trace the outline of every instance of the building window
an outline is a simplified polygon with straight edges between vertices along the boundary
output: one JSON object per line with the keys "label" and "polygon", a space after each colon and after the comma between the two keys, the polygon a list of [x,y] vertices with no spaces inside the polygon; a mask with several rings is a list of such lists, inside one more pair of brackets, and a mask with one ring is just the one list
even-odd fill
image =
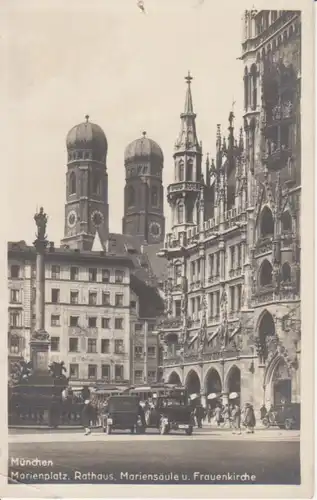
{"label": "building window", "polygon": [[195,270],[196,272],[195,266],[195,262],[193,262],[195,261],[191,262],[191,278],[193,282],[195,279]]}
{"label": "building window", "polygon": [[219,278],[220,272],[220,255],[218,251],[215,255],[216,263],[216,276],[218,276]]}
{"label": "building window", "polygon": [[122,354],[124,351],[124,345],[123,340],[117,340],[119,339],[115,340],[115,351],[114,349],[115,354]]}
{"label": "building window", "polygon": [[235,311],[235,287],[233,286],[231,287],[230,288],[230,308],[231,312]]}
{"label": "building window", "polygon": [[97,293],[95,292],[89,292],[89,305],[95,305],[93,306],[97,305]]}
{"label": "building window", "polygon": [[17,290],[13,289],[11,290],[10,291],[10,302],[13,303],[20,303],[20,290]]}
{"label": "building window", "polygon": [[131,186],[129,186],[128,189],[128,197],[127,195],[128,207],[129,207],[133,206],[135,203],[135,191],[133,187]]}
{"label": "building window", "polygon": [[177,208],[177,222],[178,224],[182,224],[184,220],[184,205],[182,203],[178,203]]}
{"label": "building window", "polygon": [[178,285],[181,283],[182,273],[182,266],[181,264],[177,264],[176,266],[175,264],[175,280]]}
{"label": "building window", "polygon": [[116,294],[115,297],[115,306],[118,307],[122,307],[123,305],[123,294]]}
{"label": "building window", "polygon": [[193,165],[191,161],[189,161],[187,162],[186,173],[186,180],[188,181],[192,181],[193,179]]}
{"label": "building window", "polygon": [[121,365],[115,365],[115,380],[123,380],[123,366]]}
{"label": "building window", "polygon": [[97,317],[89,317],[88,320],[88,327],[91,328],[96,328],[97,324]]}
{"label": "building window", "polygon": [[88,367],[88,378],[92,379],[97,378],[97,365],[93,364],[89,364]]}
{"label": "building window", "polygon": [[242,293],[242,285],[238,285],[237,288],[237,310],[240,311],[241,309]]}
{"label": "building window", "polygon": [[115,318],[115,328],[116,330],[120,330],[123,329],[123,318]]}
{"label": "building window", "polygon": [[109,329],[110,327],[110,318],[103,317],[101,320],[101,323],[102,329]]}
{"label": "building window", "polygon": [[104,364],[102,365],[101,366],[101,377],[104,379],[110,379],[110,365],[106,365]]}
{"label": "building window", "polygon": [[154,358],[152,357],[156,357],[156,347],[154,346],[149,346],[148,349],[148,356]]}
{"label": "building window", "polygon": [[108,292],[103,292],[102,295],[102,305],[107,306],[111,305],[110,304],[110,293]]}
{"label": "building window", "polygon": [[263,286],[267,286],[272,284],[273,274],[273,270],[272,266],[268,260],[264,260],[264,261],[261,266],[260,271],[260,285]]}
{"label": "building window", "polygon": [[78,338],[69,338],[69,352],[78,352]]}
{"label": "building window", "polygon": [[20,276],[20,266],[16,265],[12,265],[11,267],[11,271],[10,272],[11,278],[19,278]]}
{"label": "building window", "polygon": [[78,299],[79,295],[78,291],[71,291],[70,294],[70,303],[73,304],[78,304]]}
{"label": "building window", "polygon": [[241,244],[238,244],[237,247],[237,266],[240,270],[242,262],[241,261],[242,249]]}
{"label": "building window", "polygon": [[148,371],[148,378],[152,380],[156,379],[156,371]]}
{"label": "building window", "polygon": [[135,357],[138,358],[142,358],[143,356],[143,347],[141,346],[135,346],[134,350],[135,354]]}
{"label": "building window", "polygon": [[158,205],[158,188],[155,186],[153,186],[151,190],[151,204],[153,207],[157,207]]}
{"label": "building window", "polygon": [[53,337],[52,335],[51,340],[51,351],[59,351],[60,349],[60,337]]}
{"label": "building window", "polygon": [[101,339],[101,352],[102,354],[106,354],[110,352],[110,340],[108,339]]}
{"label": "building window", "polygon": [[142,331],[142,324],[138,323],[135,323],[135,333],[141,333]]}
{"label": "building window", "polygon": [[60,279],[60,266],[56,265],[52,265],[51,270],[51,278],[54,279]]}
{"label": "building window", "polygon": [[74,172],[71,172],[69,179],[69,194],[75,194],[76,192],[76,176]]}
{"label": "building window", "polygon": [[285,232],[290,232],[292,229],[292,220],[290,215],[288,211],[285,211],[282,215],[281,219],[282,225],[282,231]]}
{"label": "building window", "polygon": [[253,64],[251,68],[251,73],[252,91],[252,109],[255,110],[256,110],[257,104],[257,69],[255,64]]}
{"label": "building window", "polygon": [[52,289],[51,292],[51,302],[54,303],[59,303],[60,301],[60,290],[58,289]]}
{"label": "building window", "polygon": [[231,269],[234,269],[235,267],[235,246],[231,246],[230,248],[231,262]]}
{"label": "building window", "polygon": [[288,262],[285,262],[282,267],[282,280],[284,283],[291,282],[291,268]]}
{"label": "building window", "polygon": [[200,311],[201,309],[201,302],[200,297],[198,297],[196,298],[197,302],[197,311]]}
{"label": "building window", "polygon": [[136,381],[140,381],[143,380],[143,371],[141,370],[135,370],[135,379]]}
{"label": "building window", "polygon": [[77,364],[70,364],[69,367],[69,371],[70,377],[71,379],[75,379],[79,378],[79,365]]}
{"label": "building window", "polygon": [[180,300],[176,300],[175,303],[175,315],[176,317],[180,317],[181,315],[181,302]]}
{"label": "building window", "polygon": [[179,164],[179,181],[183,181],[184,179],[184,163],[181,161]]}
{"label": "building window", "polygon": [[79,271],[78,267],[71,267],[70,272],[70,279],[73,281],[77,281],[78,279]]}
{"label": "building window", "polygon": [[70,326],[73,327],[77,327],[79,323],[79,317],[77,316],[70,316]]}
{"label": "building window", "polygon": [[89,282],[96,282],[97,280],[97,269],[95,268],[89,268]]}
{"label": "building window", "polygon": [[220,291],[217,291],[216,294],[216,316],[219,316],[220,312]]}
{"label": "building window", "polygon": [[130,307],[133,312],[137,311],[136,310],[136,301],[130,301]]}
{"label": "building window", "polygon": [[107,269],[102,269],[102,282],[105,283],[109,283],[110,279],[110,271]]}
{"label": "building window", "polygon": [[124,272],[119,270],[116,270],[115,273],[115,283],[122,283],[123,281],[124,276]]}
{"label": "building window", "polygon": [[51,318],[51,326],[60,326],[60,315],[53,315],[52,313]]}
{"label": "building window", "polygon": [[191,298],[191,309],[192,315],[195,315],[195,299],[193,298]]}
{"label": "building window", "polygon": [[10,336],[9,343],[10,352],[14,354],[15,354],[19,353],[20,349],[20,339],[18,336],[14,335],[15,336]]}
{"label": "building window", "polygon": [[20,327],[21,325],[21,316],[20,312],[16,311],[12,311],[11,313],[10,311],[10,326],[13,327]]}
{"label": "building window", "polygon": [[101,193],[101,182],[99,176],[96,172],[93,173],[92,184],[92,193],[95,194],[100,195]]}
{"label": "building window", "polygon": [[245,67],[244,74],[244,100],[245,110],[249,109],[248,108],[249,102],[249,78],[248,71],[247,67]]}
{"label": "building window", "polygon": [[97,340],[95,339],[88,339],[87,350],[88,353],[97,353]]}
{"label": "building window", "polygon": [[213,293],[209,293],[209,317],[212,318],[214,314],[214,295]]}
{"label": "building window", "polygon": [[209,256],[209,276],[212,277],[214,273],[214,255],[212,254],[210,255]]}

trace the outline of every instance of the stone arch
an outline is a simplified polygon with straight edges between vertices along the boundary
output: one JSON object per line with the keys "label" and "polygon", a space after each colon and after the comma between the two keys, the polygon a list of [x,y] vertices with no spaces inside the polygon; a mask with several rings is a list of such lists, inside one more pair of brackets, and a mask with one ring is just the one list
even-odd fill
{"label": "stone arch", "polygon": [[260,218],[260,232],[262,237],[266,237],[271,236],[274,234],[274,222],[273,215],[271,209],[267,206],[265,206],[262,210]]}
{"label": "stone arch", "polygon": [[284,357],[277,353],[272,359],[267,368],[264,378],[264,383],[266,399],[266,404],[268,405],[272,404],[274,405],[292,401],[292,374]]}
{"label": "stone arch", "polygon": [[167,382],[168,383],[170,384],[181,385],[181,377],[176,371],[172,371],[169,376]]}
{"label": "stone arch", "polygon": [[276,336],[275,322],[271,314],[265,309],[260,316],[258,322],[257,328],[259,343],[261,347],[261,356],[262,362],[266,360],[268,355],[267,346],[266,342],[268,337],[272,337]]}
{"label": "stone arch", "polygon": [[241,392],[241,372],[237,365],[232,365],[229,370],[226,377],[225,382],[225,390],[228,394],[236,392],[239,396]]}
{"label": "stone arch", "polygon": [[75,194],[76,192],[76,176],[75,172],[71,172],[70,176],[69,177],[69,194]]}
{"label": "stone arch", "polygon": [[271,264],[266,258],[262,263],[259,272],[259,286],[264,287],[272,284],[273,278],[273,269]]}
{"label": "stone arch", "polygon": [[222,392],[222,385],[221,378],[218,371],[213,367],[211,368],[210,368],[206,374],[204,384],[206,395],[213,393],[217,393],[217,394]]}
{"label": "stone arch", "polygon": [[201,386],[200,378],[198,374],[195,369],[191,369],[188,373],[185,380],[185,385],[188,391],[189,395],[195,393],[200,394]]}

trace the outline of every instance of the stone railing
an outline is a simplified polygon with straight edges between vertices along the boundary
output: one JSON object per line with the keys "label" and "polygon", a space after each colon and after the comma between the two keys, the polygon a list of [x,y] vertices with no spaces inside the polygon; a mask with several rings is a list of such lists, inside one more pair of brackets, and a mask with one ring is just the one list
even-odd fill
{"label": "stone railing", "polygon": [[265,164],[266,164],[268,169],[271,170],[280,169],[284,166],[285,166],[289,158],[291,157],[292,153],[291,149],[287,147],[279,147],[270,153],[265,153],[262,155],[262,159]]}
{"label": "stone railing", "polygon": [[175,183],[169,185],[167,189],[167,194],[169,195],[173,193],[181,192],[186,191],[194,191],[199,192],[201,188],[201,184],[197,182],[191,181],[184,181]]}
{"label": "stone railing", "polygon": [[267,237],[269,238],[263,238],[259,240],[255,246],[254,251],[254,255],[256,256],[272,251],[272,244],[273,238],[271,237]]}
{"label": "stone railing", "polygon": [[261,289],[253,295],[252,300],[257,305],[274,301],[277,298],[274,291],[274,287],[270,285],[270,286]]}
{"label": "stone railing", "polygon": [[242,268],[240,267],[236,267],[238,268],[230,269],[228,275],[229,273],[229,278],[232,278],[241,276],[242,272]]}
{"label": "stone railing", "polygon": [[160,330],[169,330],[178,329],[181,327],[182,323],[182,319],[179,317],[173,318],[163,318],[159,320],[158,319],[157,328]]}

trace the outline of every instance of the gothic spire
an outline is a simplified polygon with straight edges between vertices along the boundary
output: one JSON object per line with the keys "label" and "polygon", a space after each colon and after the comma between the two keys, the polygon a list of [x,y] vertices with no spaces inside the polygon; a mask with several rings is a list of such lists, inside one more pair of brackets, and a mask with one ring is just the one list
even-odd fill
{"label": "gothic spire", "polygon": [[188,75],[184,78],[187,84],[186,96],[185,99],[184,112],[180,114],[181,122],[181,128],[179,136],[176,142],[175,147],[176,152],[181,151],[186,151],[188,150],[201,153],[201,145],[198,140],[196,132],[196,122],[195,124],[196,115],[193,110],[193,102],[191,90],[191,82],[193,78],[188,71]]}

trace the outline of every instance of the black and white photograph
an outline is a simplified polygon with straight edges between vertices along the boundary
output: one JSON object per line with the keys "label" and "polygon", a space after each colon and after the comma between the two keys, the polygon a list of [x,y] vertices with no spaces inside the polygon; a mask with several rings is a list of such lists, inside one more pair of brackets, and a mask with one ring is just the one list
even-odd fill
{"label": "black and white photograph", "polygon": [[117,0],[64,2],[21,0],[5,3],[6,114],[8,118],[8,193],[5,277],[6,300],[2,351],[6,359],[4,385],[7,439],[6,494],[17,487],[26,492],[42,485],[64,497],[69,486],[105,485],[202,487],[229,486],[255,486],[302,486],[303,385],[313,394],[314,379],[304,378],[302,367],[311,363],[305,343],[313,332],[303,326],[302,294],[313,293],[313,283],[306,279],[303,289],[301,273],[303,238],[302,179],[314,166],[302,161],[303,90],[310,71],[302,71],[304,24],[299,1],[295,10],[265,10],[240,2],[220,4],[210,0]]}

